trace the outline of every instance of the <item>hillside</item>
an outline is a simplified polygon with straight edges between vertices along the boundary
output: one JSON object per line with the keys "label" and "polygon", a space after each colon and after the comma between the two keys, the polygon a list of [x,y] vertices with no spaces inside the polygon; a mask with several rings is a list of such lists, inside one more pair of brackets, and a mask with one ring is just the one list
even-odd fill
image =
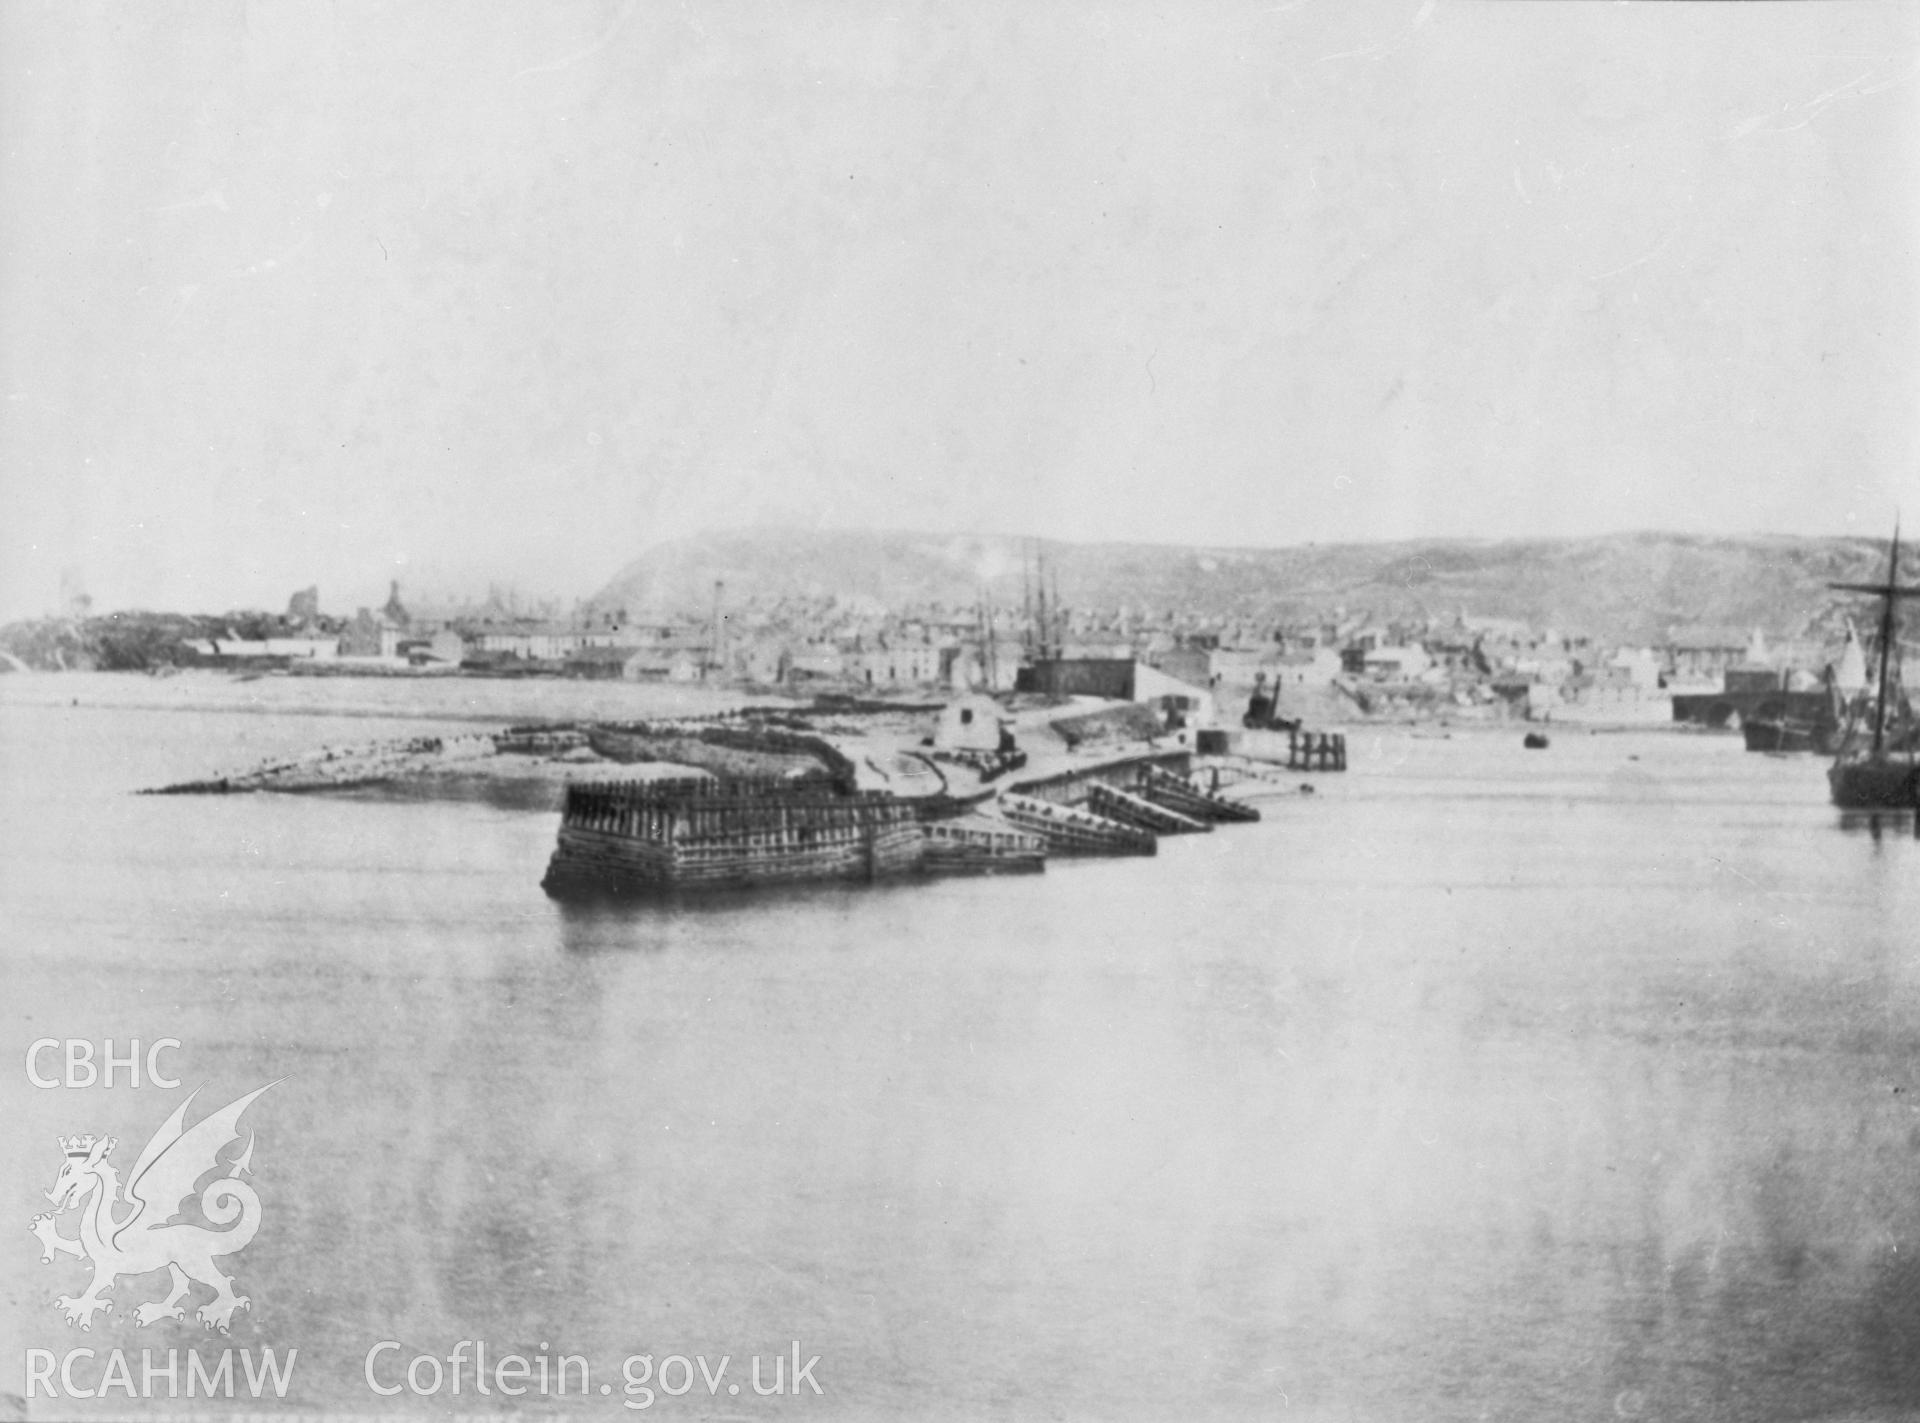
{"label": "hillside", "polygon": [[658,545],[628,566],[591,600],[594,607],[660,612],[706,610],[718,578],[728,599],[838,595],[898,607],[916,604],[972,605],[984,592],[1000,606],[1020,606],[1024,561],[1041,551],[1068,606],[1189,611],[1205,615],[1286,618],[1343,608],[1386,616],[1468,614],[1523,619],[1533,625],[1630,644],[1658,642],[1676,623],[1760,627],[1772,638],[1797,636],[1841,610],[1860,610],[1866,601],[1826,590],[1829,580],[1875,580],[1885,572],[1885,542],[1861,538],[1711,537],[1635,533],[1566,540],[1441,540],[1251,549],[1069,543],[990,536],[946,536],[891,532],[753,530],[711,533]]}

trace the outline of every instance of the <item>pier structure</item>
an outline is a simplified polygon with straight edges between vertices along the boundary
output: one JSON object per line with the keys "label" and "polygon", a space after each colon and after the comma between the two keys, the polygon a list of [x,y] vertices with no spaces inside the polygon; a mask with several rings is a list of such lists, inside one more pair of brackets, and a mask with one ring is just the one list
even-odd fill
{"label": "pier structure", "polygon": [[1177,813],[1189,821],[1258,821],[1258,809],[1217,795],[1196,783],[1194,752],[1183,749],[1142,753],[1076,767],[1046,776],[1014,783],[1007,789],[1032,798],[1094,809],[1095,787],[1104,788],[1099,797],[1108,804],[1115,804],[1104,792],[1116,792]]}
{"label": "pier structure", "polygon": [[1208,789],[1200,786],[1200,773],[1192,771],[1184,778],[1154,765],[1144,772],[1146,790],[1149,797],[1163,807],[1206,822],[1258,822],[1262,816],[1256,807],[1215,794],[1219,785],[1217,776],[1209,778]]}
{"label": "pier structure", "polygon": [[1079,767],[1011,785],[998,802],[1001,812],[1018,825],[1046,836],[1051,850],[1063,854],[1155,854],[1157,834],[1204,832],[1215,822],[1259,820],[1258,810],[1198,788],[1193,783],[1193,754],[1187,750],[1144,753]]}
{"label": "pier structure", "polygon": [[[1195,785],[1217,795],[1219,791],[1231,787],[1251,784],[1271,786],[1291,785],[1284,776],[1286,768],[1283,762],[1265,760],[1235,753],[1198,757],[1193,779]],[[1244,805],[1244,802],[1234,801],[1228,803]]]}
{"label": "pier structure", "polygon": [[973,874],[1029,872],[1044,869],[1048,839],[945,796],[903,798],[881,790],[858,791],[815,777],[698,777],[625,782],[579,782],[568,786],[559,837],[544,883],[549,892],[705,889],[812,880],[870,881],[912,874]]}
{"label": "pier structure", "polygon": [[1288,768],[1296,770],[1346,771],[1346,744],[1344,734],[1312,731],[1297,729],[1289,733]]}
{"label": "pier structure", "polygon": [[1026,797],[1065,804],[1078,805],[1086,802],[1092,785],[1103,784],[1128,793],[1136,793],[1144,786],[1148,768],[1156,768],[1182,778],[1191,772],[1193,753],[1185,749],[1145,752],[1074,766],[1049,774],[1012,783],[1007,790]]}
{"label": "pier structure", "polygon": [[1160,834],[1207,833],[1213,828],[1208,821],[1190,817],[1147,798],[1124,791],[1102,782],[1095,782],[1089,787],[1088,806],[1093,812],[1109,819],[1136,826]]}
{"label": "pier structure", "polygon": [[1050,853],[1069,855],[1157,855],[1158,841],[1153,831],[1114,820],[1063,801],[1046,800],[1008,790],[996,801],[998,812],[1017,827],[1042,837]]}
{"label": "pier structure", "polygon": [[1346,739],[1343,733],[1312,731],[1295,727],[1285,731],[1256,729],[1234,733],[1228,744],[1230,754],[1285,767],[1297,771],[1345,772],[1346,768]]}
{"label": "pier structure", "polygon": [[827,739],[771,727],[744,727],[691,719],[679,722],[593,722],[583,726],[590,748],[603,759],[629,764],[662,763],[699,768],[732,781],[802,776],[834,781],[851,790],[857,777],[855,765]]}
{"label": "pier structure", "polygon": [[977,812],[954,818],[923,822],[922,829],[926,839],[923,867],[932,874],[988,874],[1038,872],[1044,869],[1049,844],[1043,836],[1022,830],[1009,821]]}
{"label": "pier structure", "polygon": [[816,880],[871,880],[913,873],[922,867],[927,842],[916,805],[881,792],[842,792],[829,784],[773,778],[741,778],[636,782],[581,782],[568,786],[557,846],[543,883],[550,893],[578,889],[654,891]]}

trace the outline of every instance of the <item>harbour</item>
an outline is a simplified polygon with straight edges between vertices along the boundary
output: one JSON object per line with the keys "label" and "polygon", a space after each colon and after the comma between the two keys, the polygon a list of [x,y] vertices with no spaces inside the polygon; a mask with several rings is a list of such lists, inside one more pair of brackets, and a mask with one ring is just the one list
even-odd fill
{"label": "harbour", "polygon": [[[1011,1386],[1083,1394],[1130,1370],[1111,1415],[1159,1418],[1198,1392],[1215,1416],[1307,1416],[1603,1416],[1619,1398],[1653,1416],[1766,1420],[1900,1408],[1920,1387],[1901,1349],[1920,1210],[1876,1185],[1908,1158],[1920,979],[1904,934],[1920,859],[1909,816],[1859,817],[1826,805],[1820,759],[1748,756],[1735,736],[1557,733],[1544,755],[1506,734],[1366,730],[1315,796],[1260,797],[1261,821],[1161,838],[1155,859],[1064,857],[1039,874],[773,887],[635,903],[549,899],[537,890],[561,817],[474,800],[290,796],[134,797],[132,789],[204,772],[210,746],[243,742],[263,757],[356,738],[459,735],[471,722],[257,710],[239,689],[209,688],[197,709],[114,706],[127,684],[83,676],[0,687],[0,731],[23,809],[4,829],[11,977],[24,1017],[96,1038],[154,1037],[160,1019],[223,1081],[292,1075],[262,1194],[299,1206],[249,1250],[249,1287],[277,1308],[248,1323],[248,1347],[300,1345],[302,1405],[351,1407],[365,1341],[326,1300],[357,1288],[368,1261],[424,1338],[515,1337],[531,1322],[597,1359],[657,1338],[786,1340],[799,1316],[847,1415],[975,1416]],[[32,1135],[73,1129],[57,1101],[9,1081],[5,1105]],[[82,902],[68,894],[73,863],[115,864]],[[353,1220],[352,1249],[323,1248],[329,1220]],[[38,1161],[14,1161],[14,1188],[38,1185]],[[542,1162],[567,1163],[564,1209]]]}
{"label": "harbour", "polygon": [[6,401],[0,405],[0,976],[11,1025],[1,1073],[0,1423],[678,1419],[982,1423],[1920,1423],[1920,573],[1900,524],[1920,503],[1912,381],[1920,351],[1920,9],[1910,5],[1442,5],[1433,0],[1227,6],[558,3],[510,7],[159,4],[6,9]]}
{"label": "harbour", "polygon": [[[831,737],[807,717],[821,707],[744,706],[716,716],[628,722],[549,722],[316,749],[237,770],[141,789],[143,796],[373,792],[448,798],[470,795],[516,809],[556,808],[562,813],[558,844],[542,884],[550,894],[676,892],[810,881],[869,881],[912,875],[1040,871],[1050,855],[1153,855],[1159,836],[1210,832],[1216,824],[1260,820],[1244,792],[1273,789],[1282,770],[1345,771],[1345,735],[1333,732],[1210,729],[1196,735],[1123,702],[1088,711],[1088,699],[1030,702],[1021,713],[976,696],[968,706],[995,723],[996,750],[984,757],[942,750],[937,733],[917,738],[932,753],[905,749],[928,717],[944,728],[955,707],[893,706],[882,723],[860,724],[839,710]],[[1068,729],[1114,718],[1123,730],[1089,749]],[[1017,722],[1040,751],[1041,774],[1002,779],[1031,762],[1013,729]]]}

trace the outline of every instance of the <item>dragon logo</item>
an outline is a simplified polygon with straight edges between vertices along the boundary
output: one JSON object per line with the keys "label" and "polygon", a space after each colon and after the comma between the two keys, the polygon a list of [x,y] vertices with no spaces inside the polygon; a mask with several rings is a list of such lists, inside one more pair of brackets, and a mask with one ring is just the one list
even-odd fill
{"label": "dragon logo", "polygon": [[[204,1327],[226,1333],[235,1310],[250,1306],[248,1297],[234,1293],[232,1278],[220,1272],[215,1259],[242,1250],[255,1236],[262,1214],[256,1190],[238,1177],[251,1171],[252,1133],[242,1154],[229,1164],[219,1154],[240,1136],[236,1123],[244,1111],[276,1082],[255,1090],[187,1128],[183,1121],[197,1091],[183,1101],[143,1148],[126,1181],[124,1201],[116,1169],[107,1161],[118,1140],[89,1135],[60,1139],[65,1161],[48,1195],[54,1212],[36,1216],[28,1228],[43,1244],[42,1263],[51,1263],[58,1252],[91,1261],[95,1275],[83,1295],[59,1297],[55,1304],[72,1323],[88,1331],[95,1314],[112,1308],[108,1298],[119,1278],[169,1270],[172,1288],[163,1301],[140,1304],[133,1315],[142,1327],[164,1318],[185,1320],[182,1302],[194,1281],[214,1289],[215,1298],[196,1311]],[[175,1218],[196,1201],[195,1188],[201,1178],[224,1167],[226,1172],[197,1192],[198,1212],[218,1230]],[[78,1239],[59,1234],[54,1217],[71,1209],[80,1210]]]}

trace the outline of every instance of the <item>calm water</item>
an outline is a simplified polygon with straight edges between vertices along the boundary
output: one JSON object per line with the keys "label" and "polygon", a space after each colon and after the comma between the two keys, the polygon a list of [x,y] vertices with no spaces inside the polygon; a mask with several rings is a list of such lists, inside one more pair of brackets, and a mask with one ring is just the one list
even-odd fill
{"label": "calm water", "polygon": [[[301,1350],[289,1403],[342,1410],[444,1412],[503,1400],[375,1398],[361,1360],[379,1339],[444,1357],[457,1341],[588,1356],[612,1398],[521,1401],[529,1412],[614,1419],[627,1354],[731,1356],[741,1395],[658,1397],[647,1416],[1290,1417],[1322,1420],[1905,1417],[1920,1409],[1920,851],[1908,822],[1842,824],[1816,761],[1745,755],[1735,739],[1559,733],[1547,753],[1521,752],[1516,734],[1355,736],[1352,774],[1264,804],[1264,823],[1166,843],[1158,860],[1057,864],[1041,877],[748,898],[692,909],[563,910],[537,889],[558,818],[482,807],[297,798],[140,799],[129,789],[326,742],[423,731],[439,717],[552,709],[463,699],[543,692],[157,683],[82,677],[0,679],[8,1149],[0,1391],[19,1394],[24,1348],[217,1346],[181,1324],[68,1331],[50,1301],[85,1280],[77,1264],[42,1265],[25,1227],[60,1164],[56,1134],[117,1133],[129,1158],[186,1090],[35,1091],[20,1066],[33,1038],[179,1038],[178,1073],[209,1108],[284,1075],[248,1115],[266,1223],[233,1269],[253,1301],[231,1342]],[[800,1340],[825,1397],[758,1399],[740,1371]],[[34,1417],[88,1416],[85,1404],[36,1400]],[[145,1281],[121,1287],[123,1307],[159,1293]]]}

